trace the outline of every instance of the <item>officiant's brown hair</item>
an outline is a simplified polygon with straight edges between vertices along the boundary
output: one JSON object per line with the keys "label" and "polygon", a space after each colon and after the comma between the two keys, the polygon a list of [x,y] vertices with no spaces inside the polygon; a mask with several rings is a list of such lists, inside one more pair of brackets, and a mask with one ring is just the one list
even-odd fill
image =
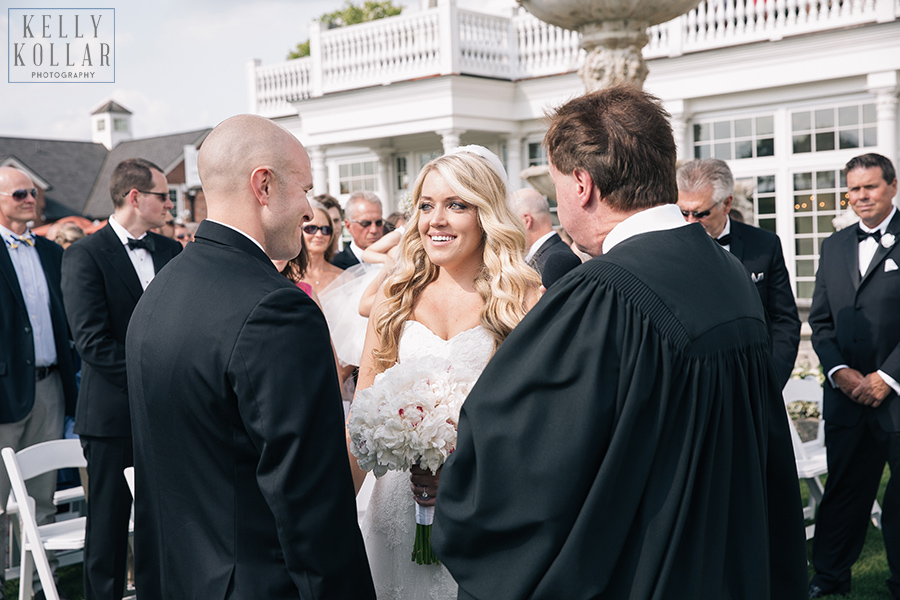
{"label": "officiant's brown hair", "polygon": [[544,141],[550,161],[561,174],[571,174],[578,168],[588,172],[604,201],[617,210],[645,209],[662,204],[675,203],[678,197],[676,181],[676,146],[668,120],[670,116],[657,98],[631,86],[618,86],[604,89],[575,98],[548,115],[552,121]]}

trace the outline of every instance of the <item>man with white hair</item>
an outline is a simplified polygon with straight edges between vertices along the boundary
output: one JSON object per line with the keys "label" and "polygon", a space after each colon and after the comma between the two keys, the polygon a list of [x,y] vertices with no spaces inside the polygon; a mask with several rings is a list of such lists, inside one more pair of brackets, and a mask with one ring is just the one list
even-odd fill
{"label": "man with white hair", "polygon": [[351,266],[362,262],[362,252],[383,236],[384,232],[383,228],[384,222],[382,215],[382,204],[378,196],[369,191],[362,190],[351,193],[345,208],[345,225],[352,238],[351,244],[335,256],[331,263],[342,269],[346,269]]}
{"label": "man with white hair", "polygon": [[345,444],[341,395],[326,322],[315,302],[276,270],[271,260],[292,260],[301,250],[300,227],[313,216],[306,194],[312,187],[310,160],[303,146],[286,130],[261,116],[241,115],[222,122],[204,140],[197,162],[208,204],[208,216],[182,254],[152,282],[134,312],[127,338],[128,374],[134,434],[136,583],[142,598],[257,598],[374,599],[374,590],[356,515],[353,484]]}
{"label": "man with white hair", "polygon": [[801,326],[788,272],[784,261],[780,238],[774,233],[731,219],[729,215],[733,199],[734,179],[730,169],[724,161],[716,159],[690,161],[679,168],[676,175],[678,187],[678,206],[689,223],[700,223],[708,234],[723,248],[737,257],[748,270],[768,316],[769,333],[779,382],[782,387],[787,383],[794,366],[798,350]]}

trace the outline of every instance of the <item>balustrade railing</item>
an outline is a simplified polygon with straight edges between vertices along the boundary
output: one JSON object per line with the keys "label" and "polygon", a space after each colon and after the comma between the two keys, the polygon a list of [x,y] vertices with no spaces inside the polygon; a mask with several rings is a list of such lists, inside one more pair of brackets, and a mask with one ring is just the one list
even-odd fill
{"label": "balustrade railing", "polygon": [[[523,10],[509,18],[463,10],[448,2],[427,10],[334,30],[311,29],[311,56],[275,65],[257,66],[253,72],[255,111],[270,116],[294,113],[291,102],[323,94],[426,77],[456,73],[512,80],[576,71],[583,60],[579,34],[544,23]],[[864,24],[896,20],[900,14],[900,0],[703,0],[697,8],[682,16],[648,30],[650,40],[643,52],[646,59],[659,58]]]}

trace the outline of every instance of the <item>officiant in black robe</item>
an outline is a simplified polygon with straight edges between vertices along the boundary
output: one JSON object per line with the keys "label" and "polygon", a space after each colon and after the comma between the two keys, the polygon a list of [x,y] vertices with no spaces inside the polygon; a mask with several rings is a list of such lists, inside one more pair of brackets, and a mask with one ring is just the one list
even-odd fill
{"label": "officiant in black robe", "polygon": [[769,348],[765,312],[741,262],[720,250],[700,226],[685,224],[676,203],[675,147],[665,112],[653,98],[633,88],[610,88],[574,100],[558,110],[546,138],[562,224],[582,249],[596,257],[560,279],[503,343],[461,409],[458,446],[442,470],[433,535],[435,551],[459,584],[459,599],[650,599],[725,598],[754,600],[805,597],[807,580],[804,523],[787,421]]}

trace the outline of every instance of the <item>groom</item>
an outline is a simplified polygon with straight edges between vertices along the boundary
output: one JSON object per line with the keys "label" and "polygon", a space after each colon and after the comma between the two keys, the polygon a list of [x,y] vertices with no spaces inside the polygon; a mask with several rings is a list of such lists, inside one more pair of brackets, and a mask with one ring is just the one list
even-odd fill
{"label": "groom", "polygon": [[270,259],[289,260],[301,252],[300,226],[312,216],[306,193],[312,186],[309,155],[288,131],[263,117],[241,115],[219,124],[204,141],[197,161],[210,215],[185,250],[154,278],[135,309],[127,334],[126,348],[135,458],[135,543],[136,585],[142,598],[374,599],[374,590],[355,511],[354,493],[343,430],[343,415],[336,370],[324,316],[310,297],[277,272]]}
{"label": "groom", "polygon": [[654,98],[632,87],[604,89],[571,101],[557,110],[545,140],[562,223],[582,250],[596,257],[562,277],[501,345],[463,406],[457,446],[443,469],[432,540],[438,556],[459,584],[459,599],[641,599],[728,598],[753,600],[803,597],[806,587],[806,552],[799,490],[786,417],[770,352],[765,313],[746,270],[732,254],[723,252],[699,224],[687,225],[676,205],[675,146],[665,112]]}

